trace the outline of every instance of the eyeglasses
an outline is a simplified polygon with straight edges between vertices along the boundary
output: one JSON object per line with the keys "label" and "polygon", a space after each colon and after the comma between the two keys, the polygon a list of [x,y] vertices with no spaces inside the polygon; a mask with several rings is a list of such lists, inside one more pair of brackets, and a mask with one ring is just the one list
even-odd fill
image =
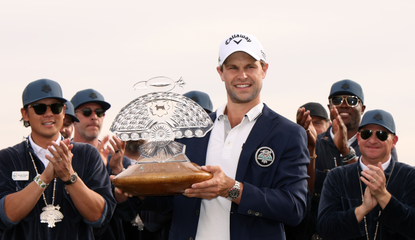
{"label": "eyeglasses", "polygon": [[32,107],[37,115],[42,115],[47,111],[47,107],[49,106],[53,114],[60,114],[62,111],[64,104],[65,103],[55,103],[48,105],[41,103],[37,104],[34,104],[28,105],[28,107]]}
{"label": "eyeglasses", "polygon": [[355,96],[335,96],[330,99],[331,104],[335,106],[341,106],[343,102],[345,98],[346,100],[346,104],[350,107],[356,107],[358,105],[359,101],[359,99]]}
{"label": "eyeglasses", "polygon": [[361,129],[360,134],[361,138],[365,140],[369,139],[372,135],[373,132],[375,132],[378,139],[382,141],[386,141],[388,139],[389,133],[390,132],[380,130],[378,131],[374,131],[366,129],[362,130]]}
{"label": "eyeglasses", "polygon": [[105,114],[105,110],[103,109],[95,109],[93,112],[93,110],[89,108],[85,108],[81,110],[80,110],[85,117],[89,117],[94,111],[97,116],[98,117],[103,117]]}

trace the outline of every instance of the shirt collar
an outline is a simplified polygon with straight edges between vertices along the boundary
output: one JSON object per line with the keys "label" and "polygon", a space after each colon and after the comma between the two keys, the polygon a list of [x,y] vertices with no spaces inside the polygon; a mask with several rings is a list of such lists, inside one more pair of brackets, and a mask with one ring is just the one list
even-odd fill
{"label": "shirt collar", "polygon": [[[32,138],[30,133],[29,137],[29,141],[32,148],[34,152],[38,157],[44,159],[46,154],[51,155],[50,151],[48,149],[44,149],[35,143]],[[59,135],[57,139],[54,141],[59,145],[60,145],[61,137],[62,139],[60,132]]]}
{"label": "shirt collar", "polygon": [[[255,106],[248,111],[245,115],[246,118],[247,116],[248,121],[254,121],[259,118],[258,117],[262,115],[262,111],[264,107],[264,106],[263,102],[261,102]],[[216,119],[220,121],[221,119],[222,121],[225,116],[225,112],[224,114],[226,108],[226,104],[223,105],[217,109],[216,114],[217,114]]]}
{"label": "shirt collar", "polygon": [[[357,133],[349,139],[348,140],[347,142],[348,146],[352,146],[351,145],[357,138]],[[333,127],[331,127],[330,134],[331,138],[334,139]]]}
{"label": "shirt collar", "polygon": [[[384,163],[383,162],[382,167],[383,171],[385,171],[388,167],[390,165],[391,159],[391,155],[388,160]],[[366,170],[367,168],[369,171],[369,168],[365,165],[362,163],[361,157],[359,157],[359,163],[362,170]]]}

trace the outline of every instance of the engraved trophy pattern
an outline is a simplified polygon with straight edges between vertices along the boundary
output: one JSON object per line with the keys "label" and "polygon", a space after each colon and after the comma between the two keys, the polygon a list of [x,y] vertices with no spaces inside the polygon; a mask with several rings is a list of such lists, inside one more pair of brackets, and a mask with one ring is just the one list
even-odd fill
{"label": "engraved trophy pattern", "polygon": [[[174,139],[204,137],[213,127],[212,120],[202,107],[192,100],[180,94],[169,92],[176,85],[180,86],[184,84],[182,79],[176,82],[166,77],[157,77],[144,82],[138,82],[136,86],[142,84],[148,87],[163,88],[168,92],[153,92],[139,97],[123,107],[115,118],[110,129],[115,134],[123,141],[140,140],[145,140],[145,144],[140,146],[140,152],[141,156],[137,159],[136,166],[129,167],[126,171],[116,176],[113,180],[114,185],[134,195],[169,195],[184,192],[183,184],[174,189],[173,185],[178,183],[180,178],[184,181],[190,181],[193,175],[203,175],[203,180],[210,178],[211,174],[200,170],[199,166],[191,162],[185,155],[185,145],[174,141]],[[156,190],[157,186],[161,189]],[[182,171],[190,171],[189,173]]]}

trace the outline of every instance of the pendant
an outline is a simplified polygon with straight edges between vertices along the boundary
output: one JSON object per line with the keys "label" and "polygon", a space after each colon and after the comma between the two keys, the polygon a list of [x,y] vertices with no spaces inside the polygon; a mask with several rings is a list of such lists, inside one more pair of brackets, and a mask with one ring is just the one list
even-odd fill
{"label": "pendant", "polygon": [[55,223],[57,222],[61,222],[61,221],[63,218],[64,217],[62,213],[59,211],[60,207],[59,205],[55,206],[51,205],[53,204],[49,204],[41,209],[44,211],[40,214],[40,217],[41,223],[48,223],[48,227],[51,228],[55,227]]}
{"label": "pendant", "polygon": [[137,226],[138,228],[138,230],[142,231],[144,228],[144,224],[141,219],[139,215],[140,214],[137,214],[134,220],[131,221],[132,226]]}

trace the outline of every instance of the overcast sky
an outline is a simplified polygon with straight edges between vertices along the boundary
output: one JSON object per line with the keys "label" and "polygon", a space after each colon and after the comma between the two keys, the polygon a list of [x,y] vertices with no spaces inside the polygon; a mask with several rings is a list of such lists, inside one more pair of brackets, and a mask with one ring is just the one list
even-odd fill
{"label": "overcast sky", "polygon": [[302,0],[296,1],[265,0],[261,1],[179,1],[96,1],[32,1],[1,1],[0,6],[0,72],[1,82],[0,149],[15,145],[31,132],[20,123],[21,93],[28,83],[41,78],[48,78],[59,82],[63,89],[65,98],[70,99],[79,90],[93,88],[100,92],[112,106],[107,113],[101,137],[109,133],[110,126],[116,114],[132,100],[148,92],[133,90],[133,84],[158,76],[165,76],[177,80],[181,77],[187,84],[172,91],[183,93],[193,90],[202,90],[210,95],[215,109],[226,102],[225,89],[216,71],[219,43],[231,34],[238,31],[253,34],[260,40],[265,50],[269,64],[268,74],[263,84],[262,100],[276,112],[294,121],[297,108],[304,103],[312,101],[326,105],[330,87],[334,82],[344,79],[350,79],[360,83],[364,91],[366,109],[384,109],[394,116],[399,138],[397,149],[400,161],[415,165],[415,158],[411,149],[415,140],[413,83],[415,79],[415,0],[390,1],[368,0],[335,1],[331,0],[317,1]]}

